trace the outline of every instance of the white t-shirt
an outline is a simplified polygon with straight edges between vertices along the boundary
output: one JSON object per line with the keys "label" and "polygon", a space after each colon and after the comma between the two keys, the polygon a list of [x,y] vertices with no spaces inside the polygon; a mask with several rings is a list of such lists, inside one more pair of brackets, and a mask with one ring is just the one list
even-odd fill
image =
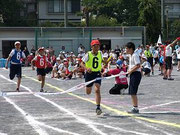
{"label": "white t-shirt", "polygon": [[172,48],[170,43],[166,48],[166,49],[165,53],[166,57],[172,57]]}
{"label": "white t-shirt", "polygon": [[153,56],[155,58],[157,58],[159,54],[158,50],[155,50]]}
{"label": "white t-shirt", "polygon": [[176,49],[177,59],[180,59],[180,47]]}
{"label": "white t-shirt", "polygon": [[151,66],[149,62],[148,61],[144,61],[146,62],[143,62],[142,67],[147,68],[151,70]]}
{"label": "white t-shirt", "polygon": [[[140,58],[138,54],[134,52],[132,55],[129,55],[129,71],[131,69],[138,64],[140,64]],[[141,69],[139,68],[135,71],[139,71],[140,73]]]}

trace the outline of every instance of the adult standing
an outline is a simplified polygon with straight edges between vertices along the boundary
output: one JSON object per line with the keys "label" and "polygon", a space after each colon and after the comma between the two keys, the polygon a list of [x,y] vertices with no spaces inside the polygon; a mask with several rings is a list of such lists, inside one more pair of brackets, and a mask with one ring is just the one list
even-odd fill
{"label": "adult standing", "polygon": [[175,80],[171,77],[172,69],[172,48],[179,40],[180,42],[180,37],[179,37],[171,43],[166,46],[165,49],[165,71],[163,79],[168,80],[166,79],[171,80]]}
{"label": "adult standing", "polygon": [[178,41],[177,44],[178,46],[176,48],[177,59],[178,63],[177,67],[177,71],[180,71],[180,41]]}
{"label": "adult standing", "polygon": [[115,52],[118,59],[121,51],[119,47],[119,45],[117,45],[115,49]]}
{"label": "adult standing", "polygon": [[146,45],[146,51],[145,49],[144,53],[147,58],[147,61],[150,63],[151,67],[152,75],[154,75],[153,61],[153,54],[151,50],[150,51],[150,46],[148,45]]}
{"label": "adult standing", "polygon": [[11,51],[8,58],[7,59],[6,65],[5,68],[8,69],[8,64],[10,60],[10,72],[9,76],[11,80],[13,80],[16,74],[17,78],[18,78],[16,91],[19,92],[20,85],[22,76],[22,61],[20,61],[24,58],[25,59],[26,57],[23,51],[21,51],[21,43],[18,41],[16,41],[14,45],[15,45],[15,49],[11,49],[13,50]]}

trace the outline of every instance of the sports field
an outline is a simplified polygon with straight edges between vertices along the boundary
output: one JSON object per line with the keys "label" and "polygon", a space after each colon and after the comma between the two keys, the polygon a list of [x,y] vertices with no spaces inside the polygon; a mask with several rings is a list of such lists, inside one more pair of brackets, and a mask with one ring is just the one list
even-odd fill
{"label": "sports field", "polygon": [[180,135],[180,72],[177,72],[175,66],[172,74],[175,79],[174,81],[163,80],[161,76],[158,75],[159,71],[156,70],[154,76],[144,77],[141,82],[138,94],[140,114],[134,115],[127,114],[126,111],[130,110],[132,106],[130,97],[125,90],[125,95],[111,95],[107,92],[114,84],[114,79],[108,80],[103,80],[101,89],[102,99],[101,107],[102,107],[103,114],[99,116],[96,116],[95,109],[96,109],[94,92],[90,95],[86,95],[84,89],[82,89],[66,94],[55,94],[68,89],[85,81],[83,79],[61,80],[50,78],[50,75],[47,75],[45,89],[48,93],[39,93],[40,85],[36,78],[36,72],[27,67],[23,69],[23,76],[20,91],[19,93],[15,92],[17,79],[12,80],[14,81],[9,80],[9,70],[0,68],[0,92],[1,90],[0,99],[0,135],[34,135],[38,134],[45,135],[66,135],[70,134],[83,135],[126,135],[131,135],[135,134],[140,135]]}

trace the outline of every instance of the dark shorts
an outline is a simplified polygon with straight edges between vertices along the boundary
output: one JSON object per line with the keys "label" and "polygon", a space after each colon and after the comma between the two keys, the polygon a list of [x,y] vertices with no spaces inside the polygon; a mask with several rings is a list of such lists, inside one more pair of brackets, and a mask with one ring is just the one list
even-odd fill
{"label": "dark shorts", "polygon": [[45,76],[46,74],[46,70],[43,68],[37,68],[37,75]]}
{"label": "dark shorts", "polygon": [[[85,77],[85,82],[87,82],[97,78],[101,77],[101,73],[99,72],[92,72],[90,73],[86,72]],[[94,83],[97,83],[101,85],[101,80],[95,80],[97,81],[93,82],[86,86],[87,87],[92,87]]]}
{"label": "dark shorts", "polygon": [[12,81],[16,75],[17,78],[21,78],[22,76],[22,71],[21,64],[11,64],[10,67],[10,72],[9,76]]}
{"label": "dark shorts", "polygon": [[132,95],[136,95],[138,90],[139,85],[142,77],[141,74],[142,73],[137,71],[132,73],[131,73],[130,77],[129,88],[129,94]]}
{"label": "dark shorts", "polygon": [[155,64],[159,63],[159,58],[154,58],[155,62]]}
{"label": "dark shorts", "polygon": [[172,69],[172,57],[166,57],[165,61],[165,65],[166,71],[168,69]]}
{"label": "dark shorts", "polygon": [[177,61],[180,61],[180,59],[177,59]]}
{"label": "dark shorts", "polygon": [[128,88],[128,84],[124,85],[126,84],[116,84],[109,90],[109,94],[121,94],[121,90],[123,89],[127,89]]}
{"label": "dark shorts", "polygon": [[45,73],[47,74],[51,72],[53,68],[51,67],[49,67],[45,69]]}
{"label": "dark shorts", "polygon": [[146,73],[143,75],[146,75],[150,73],[152,71],[148,68],[142,68],[142,71]]}
{"label": "dark shorts", "polygon": [[152,68],[153,66],[153,57],[149,57],[148,59],[147,57],[147,60],[150,64]]}

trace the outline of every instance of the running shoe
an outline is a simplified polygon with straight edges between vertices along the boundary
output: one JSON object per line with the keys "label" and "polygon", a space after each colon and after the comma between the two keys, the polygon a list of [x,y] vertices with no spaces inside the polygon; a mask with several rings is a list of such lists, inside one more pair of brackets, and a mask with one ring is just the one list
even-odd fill
{"label": "running shoe", "polygon": [[163,77],[163,80],[167,80],[168,78],[167,77]]}
{"label": "running shoe", "polygon": [[174,80],[174,78],[170,78],[172,77],[168,78],[168,80]]}
{"label": "running shoe", "polygon": [[20,92],[18,87],[16,90],[18,92]]}
{"label": "running shoe", "polygon": [[128,112],[128,113],[137,114],[139,114],[139,109],[133,108],[129,111]]}
{"label": "running shoe", "polygon": [[44,92],[43,87],[42,89],[41,87],[40,92]]}
{"label": "running shoe", "polygon": [[102,113],[102,110],[99,108],[96,109],[96,114],[99,115]]}

